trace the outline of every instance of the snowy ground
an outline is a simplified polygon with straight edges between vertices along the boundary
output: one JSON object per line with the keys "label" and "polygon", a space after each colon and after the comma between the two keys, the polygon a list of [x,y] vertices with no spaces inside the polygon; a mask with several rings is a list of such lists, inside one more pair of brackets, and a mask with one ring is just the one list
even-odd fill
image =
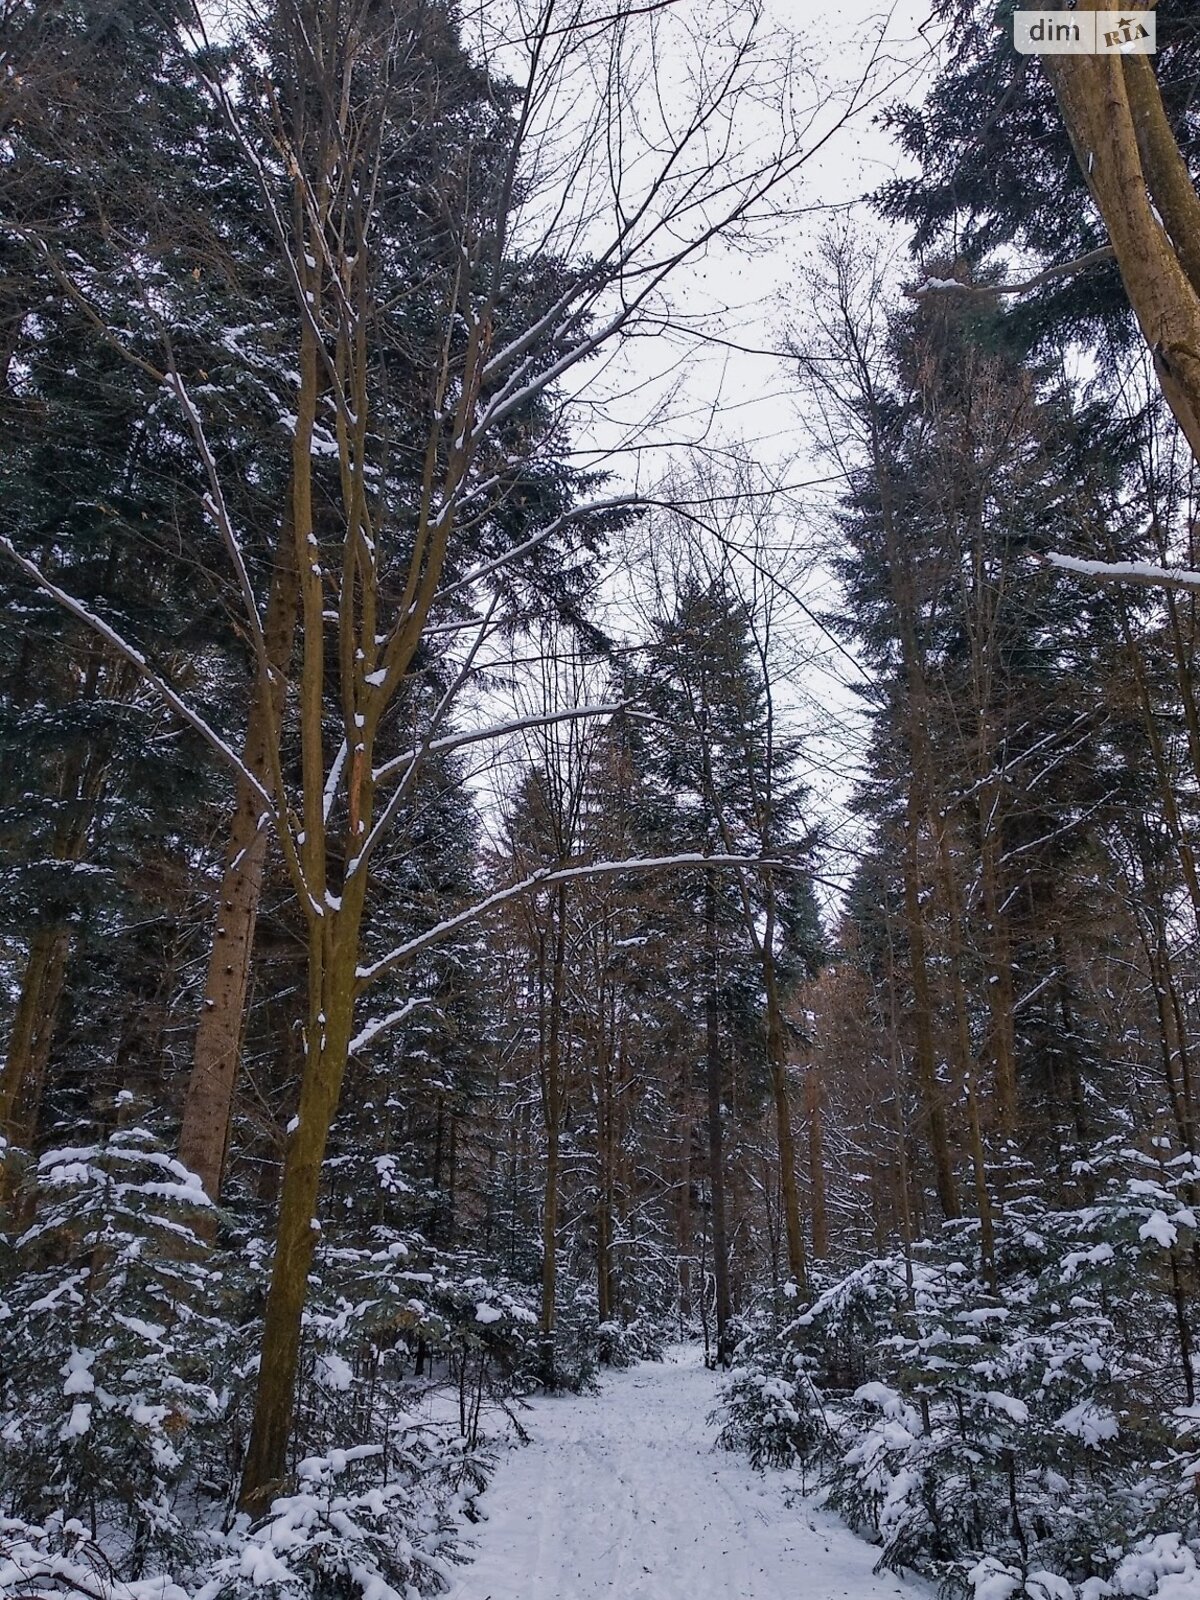
{"label": "snowy ground", "polygon": [[787,1506],[782,1475],[755,1475],[741,1457],[713,1449],[714,1429],[707,1421],[720,1381],[690,1348],[680,1348],[669,1361],[606,1377],[601,1394],[538,1399],[522,1419],[534,1442],[505,1458],[482,1502],[489,1519],[476,1533],[477,1558],[450,1594],[453,1600],[725,1600],[929,1600],[931,1589],[872,1571],[877,1552],[829,1515],[803,1505]]}

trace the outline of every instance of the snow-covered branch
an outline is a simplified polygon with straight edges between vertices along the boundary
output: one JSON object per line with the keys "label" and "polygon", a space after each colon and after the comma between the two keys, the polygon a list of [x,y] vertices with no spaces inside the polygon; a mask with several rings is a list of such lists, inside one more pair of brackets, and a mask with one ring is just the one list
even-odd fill
{"label": "snow-covered branch", "polygon": [[375,962],[359,967],[356,975],[360,983],[366,985],[385,973],[402,966],[423,950],[436,945],[479,918],[517,898],[538,888],[573,881],[687,867],[723,868],[768,868],[774,871],[808,871],[794,862],[757,856],[713,855],[693,852],[653,858],[630,858],[539,870],[517,883],[499,890],[394,949]]}
{"label": "snow-covered branch", "polygon": [[1051,266],[1026,279],[1011,283],[971,283],[956,279],[928,278],[908,289],[907,293],[911,299],[923,299],[931,295],[946,293],[972,297],[1021,294],[1041,287],[1048,283],[1076,275],[1092,267],[1115,259],[1114,249],[1110,245],[1097,248],[1069,261]]}
{"label": "snow-covered branch", "polygon": [[383,1034],[398,1026],[419,1010],[429,1008],[440,1016],[441,1012],[433,1000],[425,996],[419,996],[407,1000],[397,1009],[368,1023],[351,1039],[348,1049],[351,1055],[359,1053]]}
{"label": "snow-covered branch", "polygon": [[625,702],[612,702],[570,708],[566,710],[526,716],[457,734],[449,735],[406,751],[390,760],[374,774],[377,781],[388,777],[410,762],[424,756],[447,753],[475,743],[501,738],[533,728],[583,718],[615,715],[625,708]]}
{"label": "snow-covered branch", "polygon": [[201,714],[193,709],[147,661],[140,651],[126,640],[110,625],[76,598],[56,584],[32,561],[19,552],[8,537],[0,535],[0,547],[31,580],[62,607],[101,637],[124,659],[132,665],[143,679],[178,716],[197,733],[225,765],[251,790],[264,812],[274,817],[275,807],[271,795],[232,748]]}
{"label": "snow-covered branch", "polygon": [[1162,587],[1190,590],[1200,590],[1200,571],[1166,568],[1149,563],[1135,562],[1108,562],[1084,560],[1056,552],[1048,552],[1045,557],[1047,563],[1062,570],[1103,583],[1124,583],[1152,587]]}

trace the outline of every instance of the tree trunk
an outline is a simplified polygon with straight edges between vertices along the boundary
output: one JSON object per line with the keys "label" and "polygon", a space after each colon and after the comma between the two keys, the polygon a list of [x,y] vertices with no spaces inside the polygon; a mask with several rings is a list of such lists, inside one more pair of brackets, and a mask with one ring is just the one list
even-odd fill
{"label": "tree trunk", "polygon": [[34,1124],[65,978],[70,942],[70,931],[60,923],[38,929],[34,934],[25,967],[5,1065],[0,1077],[0,1131],[10,1143],[25,1144]]}
{"label": "tree trunk", "polygon": [[960,1212],[941,1089],[937,1081],[931,998],[928,976],[923,913],[920,902],[919,859],[918,855],[919,803],[914,783],[910,783],[905,832],[904,900],[912,985],[916,1076],[935,1172],[935,1185],[942,1212],[947,1219],[957,1218]]}
{"label": "tree trunk", "polygon": [[[1104,55],[1042,56],[1079,164],[1106,226],[1127,295],[1153,357],[1158,382],[1196,458],[1200,461],[1200,287],[1188,273],[1199,271],[1195,195],[1163,112],[1157,84],[1145,59]],[[1085,8],[1101,9],[1093,0]]]}
{"label": "tree trunk", "polygon": [[556,1385],[555,1352],[558,1207],[560,1176],[561,1076],[561,1028],[565,981],[566,945],[566,885],[559,885],[556,896],[555,939],[551,983],[548,1034],[543,1092],[543,1107],[547,1139],[542,1228],[541,1312],[540,1327],[542,1350],[543,1381],[551,1388]]}
{"label": "tree trunk", "polygon": [[706,892],[706,924],[707,986],[705,1002],[706,1026],[706,1079],[708,1122],[710,1192],[713,1224],[713,1262],[715,1294],[716,1359],[719,1366],[728,1366],[731,1358],[731,1315],[722,1114],[722,1072],[717,986],[716,894],[711,869],[708,874]]}
{"label": "tree trunk", "polygon": [[681,1070],[681,1100],[678,1125],[679,1153],[677,1168],[676,1242],[681,1319],[690,1318],[693,1309],[691,1261],[693,1244],[693,1224],[691,1204],[691,1159],[693,1132],[690,1067],[685,1063]]}
{"label": "tree trunk", "polygon": [[[255,932],[269,842],[266,820],[248,785],[240,780],[227,846],[216,922],[183,1111],[178,1153],[181,1162],[200,1177],[203,1187],[214,1200],[219,1198],[228,1143]],[[261,677],[257,679],[243,752],[243,762],[268,791],[271,787],[269,745],[281,721],[286,669],[292,653],[298,598],[293,531],[287,518],[282,526],[264,628],[270,664],[274,677],[270,694]]]}
{"label": "tree trunk", "polygon": [[786,1027],[781,1008],[773,949],[775,910],[773,889],[768,887],[766,924],[761,947],[761,961],[766,999],[767,1049],[776,1119],[777,1142],[789,1272],[803,1298],[809,1295],[808,1269],[797,1187],[795,1152],[786,1072],[788,1056]]}
{"label": "tree trunk", "polygon": [[[0,1134],[15,1144],[28,1143],[36,1129],[43,1086],[66,977],[71,939],[69,926],[55,922],[35,931],[31,942],[4,1066],[0,1073]],[[50,852],[53,860],[66,865],[81,862],[87,850],[91,825],[104,790],[112,752],[105,741],[75,748],[67,757],[59,777],[58,797],[67,802],[67,820],[55,832]],[[132,676],[120,662],[114,665],[98,641],[89,652],[81,698],[90,705],[100,694],[115,702],[123,702],[132,687]],[[106,586],[118,582],[115,560],[110,558]]]}
{"label": "tree trunk", "polygon": [[818,1262],[828,1256],[828,1223],[823,1145],[823,1119],[821,1086],[819,1068],[815,1062],[810,1062],[806,1076],[805,1088],[809,1138],[809,1158],[813,1255]]}
{"label": "tree trunk", "polygon": [[265,1311],[254,1416],[238,1506],[253,1515],[262,1514],[283,1483],[294,1410],[304,1308],[311,1265],[320,1229],[316,1211],[327,1139],[338,1107],[352,1035],[362,891],[360,887],[341,912],[310,921],[310,983],[305,1055],[296,1121],[285,1155],[272,1272]]}
{"label": "tree trunk", "polygon": [[598,1316],[601,1323],[611,1320],[615,1313],[613,1288],[614,1280],[612,1252],[613,1229],[615,1143],[614,1071],[611,1056],[607,1050],[601,1051],[598,1115],[598,1130],[599,1150],[596,1221],[597,1239],[597,1256],[596,1260]]}

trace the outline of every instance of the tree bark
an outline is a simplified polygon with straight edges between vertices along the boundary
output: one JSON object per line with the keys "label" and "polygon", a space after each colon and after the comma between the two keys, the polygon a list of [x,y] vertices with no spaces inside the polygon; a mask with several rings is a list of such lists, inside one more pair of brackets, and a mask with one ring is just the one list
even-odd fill
{"label": "tree bark", "polygon": [[728,1366],[731,1358],[731,1314],[722,1113],[722,1070],[717,985],[716,891],[710,869],[706,889],[706,936],[707,986],[705,1000],[706,1039],[706,1081],[708,1124],[710,1194],[712,1208],[716,1338],[716,1359],[719,1366]]}
{"label": "tree bark", "polygon": [[944,1105],[937,1075],[923,913],[921,909],[918,847],[919,803],[914,784],[910,785],[905,831],[904,900],[913,1004],[915,1073],[934,1164],[936,1192],[944,1217],[955,1219],[960,1213]]}
{"label": "tree bark", "polygon": [[240,1509],[259,1516],[283,1484],[294,1410],[304,1308],[315,1247],[320,1231],[316,1210],[327,1139],[338,1105],[352,1037],[361,894],[339,915],[317,920],[310,932],[310,993],[304,1064],[296,1122],[285,1155],[272,1274],[266,1303],[254,1416],[239,1498]]}
{"label": "tree bark", "polygon": [[552,968],[546,1056],[542,1097],[547,1141],[542,1224],[541,1327],[543,1380],[551,1389],[557,1383],[555,1365],[558,1209],[560,1180],[561,1078],[561,1029],[565,984],[566,952],[566,885],[559,885],[556,895],[555,937]]}
{"label": "tree bark", "polygon": [[[269,843],[266,820],[249,786],[242,780],[238,785],[219,896],[217,916],[184,1104],[178,1151],[180,1161],[199,1176],[206,1193],[215,1200],[220,1195],[237,1081],[237,1072],[256,925]],[[282,715],[286,670],[292,654],[298,597],[293,531],[286,517],[282,525],[264,627],[273,680],[269,690],[260,673],[256,679],[242,761],[264,787],[271,790],[269,742],[276,738]]]}
{"label": "tree bark", "polygon": [[36,1120],[37,1108],[64,986],[70,943],[69,929],[59,923],[37,929],[32,939],[23,977],[4,1069],[0,1076],[0,1132],[12,1143],[25,1144]]}
{"label": "tree bark", "polygon": [[819,1262],[828,1256],[828,1222],[823,1137],[823,1117],[820,1072],[816,1062],[810,1062],[806,1076],[805,1089],[808,1120],[812,1239],[813,1257]]}
{"label": "tree bark", "polygon": [[599,1321],[603,1323],[612,1319],[616,1312],[615,1280],[613,1256],[616,1140],[616,1091],[612,1050],[601,1045],[599,1067],[598,1156],[596,1228],[597,1232],[597,1292]]}
{"label": "tree bark", "polygon": [[676,1241],[681,1319],[690,1318],[693,1309],[692,1276],[693,1222],[691,1204],[691,1158],[693,1134],[692,1103],[689,1065],[682,1066],[678,1128],[679,1153],[677,1168]]}
{"label": "tree bark", "polygon": [[775,910],[773,888],[769,887],[766,923],[761,950],[761,961],[766,999],[767,1049],[776,1119],[777,1142],[789,1272],[803,1298],[809,1295],[808,1266],[800,1213],[794,1141],[787,1081],[788,1049],[786,1027],[781,1008],[773,949]]}
{"label": "tree bark", "polygon": [[[1149,64],[1130,67],[1130,60],[1108,55],[1044,56],[1042,60],[1079,163],[1108,232],[1127,296],[1152,355],[1159,384],[1196,458],[1200,461],[1200,293],[1187,268],[1197,270],[1194,207],[1183,192],[1192,185],[1167,147],[1174,144]],[[1086,9],[1101,9],[1096,0],[1085,0]]]}

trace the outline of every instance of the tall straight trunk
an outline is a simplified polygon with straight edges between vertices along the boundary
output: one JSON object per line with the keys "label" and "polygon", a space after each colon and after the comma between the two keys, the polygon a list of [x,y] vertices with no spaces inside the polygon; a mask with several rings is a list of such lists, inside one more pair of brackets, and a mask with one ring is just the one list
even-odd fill
{"label": "tall straight trunk", "polygon": [[1141,650],[1134,636],[1126,608],[1122,603],[1119,613],[1122,635],[1133,680],[1137,690],[1147,742],[1155,775],[1165,823],[1178,857],[1183,878],[1188,892],[1194,926],[1200,939],[1200,870],[1189,832],[1180,814],[1177,789],[1163,745],[1152,693]]}
{"label": "tall straight trunk", "polygon": [[988,1188],[976,1069],[970,1034],[970,1021],[965,981],[966,951],[961,898],[957,876],[945,829],[938,826],[938,848],[949,931],[949,969],[956,1029],[958,1064],[966,1094],[968,1133],[977,1213],[980,1226],[980,1254],[985,1281],[994,1288],[995,1272],[994,1228],[991,1200]]}
{"label": "tall straight trunk", "polygon": [[296,1119],[285,1154],[272,1273],[266,1302],[253,1423],[239,1498],[240,1509],[260,1515],[283,1484],[294,1412],[304,1306],[315,1248],[320,1232],[317,1211],[321,1174],[328,1137],[339,1103],[352,1034],[358,952],[364,887],[360,876],[354,893],[345,897],[340,911],[309,922],[309,994],[304,1063]]}
{"label": "tall straight trunk", "polygon": [[776,1119],[777,1142],[780,1171],[780,1184],[789,1272],[803,1298],[809,1295],[809,1279],[807,1255],[801,1219],[796,1172],[796,1160],[790,1103],[785,1068],[776,1061],[771,1061],[771,1077]]}
{"label": "tall straight trunk", "polygon": [[913,994],[914,1053],[916,1079],[934,1165],[935,1185],[942,1212],[947,1219],[957,1218],[960,1212],[943,1099],[936,1072],[932,1001],[929,983],[925,938],[924,915],[921,907],[918,845],[920,806],[915,784],[910,782],[905,830],[904,881],[905,930],[909,949],[910,978]]}
{"label": "tall straight trunk", "polygon": [[717,984],[718,970],[715,884],[710,870],[707,875],[705,925],[707,980],[705,1003],[706,1039],[706,1090],[707,1096],[710,1194],[713,1224],[713,1249],[717,1364],[727,1367],[731,1358],[731,1309],[722,1114],[722,1069]]}
{"label": "tall straight trunk", "polygon": [[614,1059],[614,1093],[611,1178],[609,1199],[610,1237],[608,1298],[614,1314],[619,1318],[623,1313],[625,1301],[620,1252],[617,1247],[618,1238],[628,1238],[632,1220],[628,1201],[635,1188],[632,1143],[630,1136],[630,1083],[628,1062],[623,1048],[616,1044],[616,1018],[614,1009],[612,1032]]}
{"label": "tall straight trunk", "polygon": [[1184,1043],[1178,1029],[1178,1009],[1173,1003],[1175,984],[1165,923],[1161,917],[1156,917],[1154,944],[1144,939],[1159,1022],[1159,1044],[1164,1067],[1164,1079],[1181,1145],[1188,1153],[1195,1153],[1195,1126],[1190,1112],[1187,1077],[1176,1078],[1175,1059],[1179,1057],[1182,1070],[1185,1064]]}
{"label": "tall straight trunk", "polygon": [[618,1071],[613,985],[606,980],[611,952],[602,931],[598,944],[590,947],[594,959],[590,974],[596,997],[595,1026],[589,1028],[585,1053],[594,1063],[592,1090],[596,1116],[595,1261],[598,1319],[605,1324],[617,1314],[613,1253],[616,1176]]}
{"label": "tall straight trunk", "polygon": [[[287,845],[293,875],[302,874],[307,932],[307,999],[303,1065],[297,1116],[285,1153],[271,1278],[266,1301],[253,1423],[239,1494],[239,1509],[261,1515],[284,1479],[295,1404],[304,1307],[319,1225],[316,1214],[322,1165],[348,1062],[357,985],[357,965],[367,875],[361,871],[345,885],[338,903],[327,895],[323,746],[324,675],[323,592],[320,565],[310,557],[316,541],[313,506],[312,447],[320,374],[316,336],[307,320],[302,326],[291,474],[290,528],[303,613],[303,650],[299,691],[303,843]],[[361,818],[370,818],[370,781],[362,785]],[[279,741],[269,753],[278,772]]]}
{"label": "tall straight trunk", "polygon": [[828,1224],[823,1133],[823,1115],[820,1070],[816,1062],[811,1062],[806,1073],[805,1089],[808,1131],[812,1237],[813,1256],[819,1262],[828,1256]]}
{"label": "tall straight trunk", "polygon": [[[1086,1105],[1075,1051],[1068,1049],[1067,1086],[1079,1156],[1086,1155],[1090,1141]],[[1061,934],[1057,929],[1053,936],[1055,959],[1059,975],[1057,986],[1060,1013],[1064,1038],[1068,1043],[1075,1038],[1076,1028],[1067,980],[1067,958]],[[1082,1185],[1087,1200],[1091,1198],[1089,1180],[1085,1174]]]}
{"label": "tall straight trunk", "polygon": [[543,1109],[547,1142],[543,1201],[540,1335],[542,1344],[543,1381],[552,1386],[556,1383],[555,1357],[558,1204],[560,1183],[561,1077],[562,1016],[565,987],[566,946],[566,886],[561,884],[556,893],[555,937],[552,968],[543,1091]]}
{"label": "tall straight trunk", "polygon": [[34,933],[24,971],[4,1069],[0,1076],[0,1132],[13,1144],[27,1144],[35,1122],[56,1021],[64,987],[70,944],[70,931],[60,923],[40,928]]}
{"label": "tall straight trunk", "polygon": [[[41,1096],[66,979],[71,943],[70,928],[59,921],[39,928],[31,940],[5,1061],[0,1073],[0,1135],[17,1145],[30,1141],[39,1118]],[[65,802],[66,820],[55,830],[48,853],[55,862],[67,865],[83,861],[96,808],[104,792],[113,753],[105,742],[73,748],[59,773],[58,798]],[[113,663],[98,640],[89,652],[81,698],[91,704],[100,695],[121,703],[132,689],[133,677],[121,663]],[[114,555],[108,565],[106,588],[119,581]],[[15,1173],[4,1179],[7,1187]]]}
{"label": "tall straight trunk", "polygon": [[[1164,113],[1156,79],[1148,60],[1109,55],[1041,57],[1081,169],[1108,232],[1125,290],[1153,358],[1158,382],[1196,458],[1200,461],[1200,226],[1200,205]],[[1096,0],[1085,0],[1085,10],[1101,9]]]}
{"label": "tall straight trunk", "polygon": [[809,1293],[808,1270],[796,1175],[796,1161],[787,1078],[788,1049],[786,1027],[781,1007],[774,954],[775,905],[773,887],[768,885],[766,923],[761,948],[761,962],[766,1000],[767,1050],[775,1112],[781,1195],[783,1207],[789,1273],[804,1298]]}
{"label": "tall straight trunk", "polygon": [[597,1170],[595,1222],[596,1228],[596,1279],[598,1318],[601,1323],[609,1321],[612,1314],[610,1299],[612,1222],[611,1206],[612,1192],[612,1088],[609,1068],[602,1063],[599,1068],[599,1079],[597,1101]]}
{"label": "tall straight trunk", "polygon": [[919,849],[921,820],[932,794],[929,702],[919,624],[919,595],[911,552],[895,517],[893,466],[875,388],[875,375],[868,365],[859,362],[857,379],[869,414],[872,465],[880,497],[891,598],[895,613],[897,638],[908,696],[905,735],[909,763],[903,843],[903,897],[913,1003],[915,1075],[934,1167],[936,1191],[944,1217],[958,1218],[959,1206],[944,1103],[937,1078],[932,1009],[922,906]]}
{"label": "tall straight trunk", "polygon": [[597,1205],[596,1222],[597,1239],[596,1262],[597,1313],[600,1324],[608,1323],[613,1318],[613,1307],[611,1301],[612,1276],[611,1270],[612,1222],[605,1186],[606,1180],[602,1175]]}
{"label": "tall straight trunk", "polygon": [[1015,1134],[1017,1115],[1017,1091],[1014,1030],[1015,998],[1007,920],[1002,904],[1000,857],[1001,846],[994,813],[995,798],[990,785],[981,794],[979,806],[981,834],[981,888],[987,931],[986,963],[988,970],[987,994],[990,1017],[989,1042],[993,1064],[996,1117],[1002,1137],[1008,1141]]}
{"label": "tall straight trunk", "polygon": [[691,1264],[693,1241],[693,1223],[691,1201],[691,1163],[693,1132],[692,1101],[689,1066],[685,1064],[681,1069],[680,1106],[678,1116],[678,1131],[679,1151],[676,1170],[677,1196],[675,1220],[680,1312],[682,1318],[690,1318],[693,1308]]}
{"label": "tall straight trunk", "polygon": [[[180,1161],[199,1176],[207,1195],[219,1199],[228,1144],[257,917],[269,844],[266,820],[247,783],[240,779],[228,839],[214,931],[184,1104],[178,1151]],[[260,674],[256,681],[243,752],[243,764],[268,791],[271,786],[269,747],[281,723],[286,670],[292,654],[298,599],[293,529],[284,518],[263,628],[274,681],[269,691]]]}

